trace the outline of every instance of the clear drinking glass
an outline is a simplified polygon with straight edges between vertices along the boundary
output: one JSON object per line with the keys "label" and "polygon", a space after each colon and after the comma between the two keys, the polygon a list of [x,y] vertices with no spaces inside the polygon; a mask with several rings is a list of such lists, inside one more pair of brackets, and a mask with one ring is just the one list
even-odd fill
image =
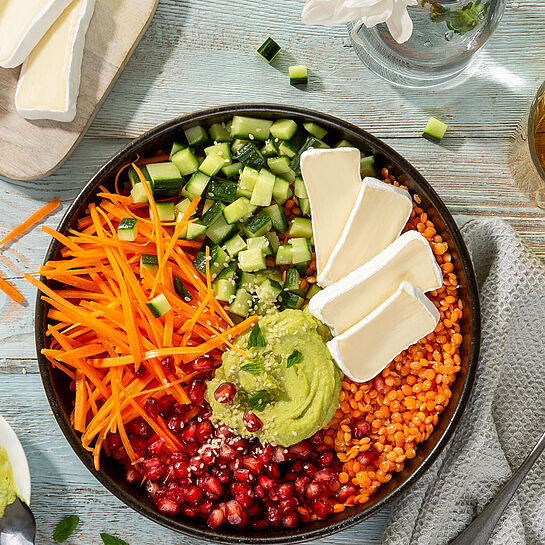
{"label": "clear drinking glass", "polygon": [[375,73],[394,84],[406,87],[423,88],[445,84],[458,75],[467,67],[475,53],[484,46],[498,25],[505,10],[506,0],[423,0],[418,5],[409,7],[408,11],[413,21],[414,29],[411,38],[403,44],[398,44],[391,36],[385,24],[380,24],[370,29],[362,25],[349,25],[350,34],[355,50],[363,63]]}
{"label": "clear drinking glass", "polygon": [[534,199],[538,207],[545,209],[545,87],[544,82],[538,90],[529,110],[520,124],[513,142],[512,151],[512,172],[515,181],[522,191]]}

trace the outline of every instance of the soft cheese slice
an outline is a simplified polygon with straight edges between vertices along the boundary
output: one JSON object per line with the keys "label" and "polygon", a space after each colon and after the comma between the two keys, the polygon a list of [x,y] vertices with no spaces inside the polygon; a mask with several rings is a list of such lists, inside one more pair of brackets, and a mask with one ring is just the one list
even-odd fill
{"label": "soft cheese slice", "polygon": [[412,208],[412,201],[409,193],[405,190],[373,178],[365,178],[362,185],[355,204],[348,219],[344,229],[324,268],[318,277],[318,284],[326,286],[342,278],[377,255],[400,235],[410,215]]}
{"label": "soft cheese slice", "polygon": [[443,283],[442,272],[427,240],[418,231],[409,231],[402,235],[375,257],[345,277],[316,294],[309,302],[309,312],[331,328],[333,335],[339,335],[358,322],[395,293],[402,281],[407,281],[423,292],[440,288]]}
{"label": "soft cheese slice", "polygon": [[19,114],[28,119],[50,119],[63,122],[71,122],[75,117],[81,77],[81,70],[86,34],[95,7],[95,0],[74,0],[70,6],[64,11],[32,52],[23,66],[16,93],[16,107]]}
{"label": "soft cheese slice", "polygon": [[72,0],[0,0],[0,66],[6,68],[13,68],[23,63],[30,53],[54,22],[70,3]]}
{"label": "soft cheese slice", "polygon": [[331,354],[343,372],[355,382],[364,382],[371,379],[379,373],[401,352],[434,330],[440,318],[439,312],[432,302],[419,290],[404,280],[395,293],[359,322],[340,335],[327,343]]}
{"label": "soft cheese slice", "polygon": [[355,203],[361,186],[360,165],[360,151],[354,148],[339,148],[337,149],[312,149],[303,153],[301,157],[301,171],[310,202],[318,273],[324,269],[325,265],[343,230]]}

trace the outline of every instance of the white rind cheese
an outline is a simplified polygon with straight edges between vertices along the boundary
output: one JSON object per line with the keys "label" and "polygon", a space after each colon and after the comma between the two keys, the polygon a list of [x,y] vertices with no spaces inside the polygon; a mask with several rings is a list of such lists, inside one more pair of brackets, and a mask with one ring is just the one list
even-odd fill
{"label": "white rind cheese", "polygon": [[94,11],[95,0],[74,0],[72,4],[63,12],[29,56],[22,69],[16,92],[16,107],[19,114],[26,119],[49,119],[62,122],[72,122],[75,117],[81,79],[81,72],[86,33]]}
{"label": "white rind cheese", "polygon": [[0,0],[0,67],[11,68],[18,66],[23,63],[30,53],[55,21],[71,2],[71,0]]}
{"label": "white rind cheese", "polygon": [[318,283],[324,287],[339,280],[370,260],[382,251],[399,236],[408,220],[412,209],[412,200],[408,191],[373,178],[364,178],[359,194],[342,233],[325,266],[318,275]]}
{"label": "white rind cheese", "polygon": [[376,376],[399,354],[434,330],[440,318],[440,313],[432,302],[419,290],[407,282],[402,282],[395,293],[359,322],[340,335],[327,343],[330,352],[342,371],[355,382],[365,382]]}
{"label": "white rind cheese", "polygon": [[346,224],[356,200],[361,187],[360,164],[360,151],[354,148],[340,148],[336,149],[312,149],[304,152],[301,157],[301,171],[310,202],[316,257],[317,269],[318,273],[322,271]]}
{"label": "white rind cheese", "polygon": [[334,335],[341,334],[366,316],[396,292],[401,282],[405,280],[423,292],[439,289],[443,283],[443,275],[428,241],[418,231],[408,231],[398,238],[378,255],[345,277],[327,287],[315,295],[309,302],[309,311],[317,318],[328,326]]}

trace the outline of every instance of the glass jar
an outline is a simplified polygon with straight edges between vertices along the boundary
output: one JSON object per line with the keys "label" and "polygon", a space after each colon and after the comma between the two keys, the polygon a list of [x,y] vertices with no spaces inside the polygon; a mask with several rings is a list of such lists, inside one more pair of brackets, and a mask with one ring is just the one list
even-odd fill
{"label": "glass jar", "polygon": [[414,88],[422,88],[443,85],[459,75],[468,65],[476,52],[484,46],[498,25],[505,10],[506,0],[420,0],[419,5],[407,7],[414,26],[411,38],[403,44],[397,43],[390,34],[385,24],[379,24],[372,28],[368,28],[360,24],[349,24],[349,31],[355,50],[363,63],[378,75],[396,85]]}

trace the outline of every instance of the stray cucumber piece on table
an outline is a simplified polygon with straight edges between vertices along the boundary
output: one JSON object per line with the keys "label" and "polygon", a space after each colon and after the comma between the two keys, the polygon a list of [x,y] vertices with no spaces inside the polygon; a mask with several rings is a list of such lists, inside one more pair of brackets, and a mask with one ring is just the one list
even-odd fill
{"label": "stray cucumber piece on table", "polygon": [[289,71],[290,83],[292,85],[299,85],[308,83],[308,70],[307,66],[303,65],[295,65],[289,67]]}
{"label": "stray cucumber piece on table", "polygon": [[425,129],[422,136],[434,142],[441,142],[442,139],[448,127],[448,125],[439,120],[434,117],[430,117],[428,121]]}
{"label": "stray cucumber piece on table", "polygon": [[268,37],[259,48],[256,49],[257,54],[267,62],[267,63],[271,63],[273,59],[277,56],[281,49],[281,48],[272,38]]}

